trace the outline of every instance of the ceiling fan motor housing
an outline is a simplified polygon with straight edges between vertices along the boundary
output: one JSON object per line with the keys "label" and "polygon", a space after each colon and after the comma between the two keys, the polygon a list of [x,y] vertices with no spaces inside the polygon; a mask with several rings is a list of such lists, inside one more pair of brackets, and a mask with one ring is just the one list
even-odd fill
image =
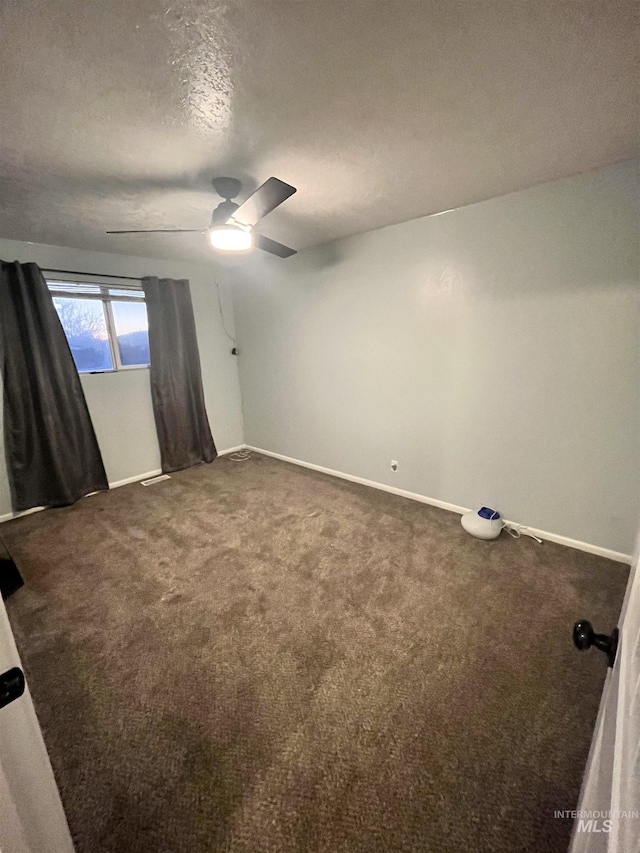
{"label": "ceiling fan motor housing", "polygon": [[228,199],[219,204],[213,211],[211,221],[211,226],[223,224],[235,213],[239,206],[238,204]]}
{"label": "ceiling fan motor housing", "polygon": [[241,183],[238,179],[230,177],[217,177],[212,180],[213,187],[220,196],[225,199],[228,200],[235,198],[241,190]]}

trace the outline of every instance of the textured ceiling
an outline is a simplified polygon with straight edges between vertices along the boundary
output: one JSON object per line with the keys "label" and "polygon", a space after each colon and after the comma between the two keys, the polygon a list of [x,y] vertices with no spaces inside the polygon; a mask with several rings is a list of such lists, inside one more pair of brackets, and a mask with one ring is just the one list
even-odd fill
{"label": "textured ceiling", "polygon": [[298,193],[262,223],[263,233],[297,248],[455,207],[635,156],[638,124],[634,60],[634,0],[532,0],[409,2],[326,0],[207,2],[180,0],[2,0],[0,16],[0,237],[150,256],[211,259],[205,237],[192,235],[106,236],[104,230],[122,228],[205,227],[217,201],[208,182],[214,175],[231,174],[246,182],[243,195],[272,174],[298,187]]}

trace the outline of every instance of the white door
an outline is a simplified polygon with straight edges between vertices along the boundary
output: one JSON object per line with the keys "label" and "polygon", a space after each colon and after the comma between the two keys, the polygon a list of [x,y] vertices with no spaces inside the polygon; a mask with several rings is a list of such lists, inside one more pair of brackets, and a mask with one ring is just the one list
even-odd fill
{"label": "white door", "polygon": [[640,853],[640,571],[639,567],[640,535],[619,624],[620,632],[619,644],[614,666],[609,671],[606,681],[573,831],[571,853]]}
{"label": "white door", "polygon": [[[28,688],[26,685],[23,694],[0,709],[0,853],[73,853],[74,849],[50,763]],[[22,668],[4,604],[0,597],[0,675],[15,668]]]}

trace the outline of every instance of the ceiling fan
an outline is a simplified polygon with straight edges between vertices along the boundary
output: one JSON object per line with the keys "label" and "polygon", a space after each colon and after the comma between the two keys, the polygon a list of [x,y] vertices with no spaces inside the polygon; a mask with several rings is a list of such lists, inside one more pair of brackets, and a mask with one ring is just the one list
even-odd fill
{"label": "ceiling fan", "polygon": [[206,229],[164,229],[107,231],[106,234],[175,233],[208,233],[210,242],[213,248],[225,252],[243,252],[255,247],[284,258],[294,255],[296,251],[253,231],[258,222],[296,192],[296,188],[274,177],[269,178],[245,201],[240,205],[233,201],[241,189],[241,182],[235,178],[219,177],[212,180],[213,188],[224,199],[213,211],[210,226]]}

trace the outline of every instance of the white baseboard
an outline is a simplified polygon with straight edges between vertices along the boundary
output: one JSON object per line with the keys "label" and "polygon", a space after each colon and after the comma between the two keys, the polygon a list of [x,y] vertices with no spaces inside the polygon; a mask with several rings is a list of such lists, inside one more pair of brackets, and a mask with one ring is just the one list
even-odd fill
{"label": "white baseboard", "polygon": [[550,532],[538,529],[516,522],[511,521],[504,519],[507,525],[526,527],[526,530],[541,539],[606,558],[614,561],[631,565],[633,561],[633,556],[571,538]]}
{"label": "white baseboard", "polygon": [[[109,489],[113,489],[159,475],[163,472],[160,469],[133,476],[117,481],[109,482]],[[0,516],[0,523],[45,510],[47,507],[40,506],[32,508],[22,512],[10,513]],[[83,497],[89,497],[98,492],[93,492]]]}
{"label": "white baseboard", "polygon": [[47,508],[45,507],[35,507],[29,509],[22,512],[15,513],[11,513],[0,515],[0,523],[1,523],[17,518],[39,512]]}
{"label": "white baseboard", "polygon": [[[109,489],[114,489],[126,485],[157,476],[163,473],[160,468],[155,470],[135,475],[117,481],[109,482]],[[47,507],[35,507],[25,511],[16,513],[8,513],[0,516],[0,523],[44,510]],[[245,448],[245,444],[218,451],[218,456],[224,456],[236,452]]]}
{"label": "white baseboard", "polygon": [[[111,489],[158,476],[163,473],[161,469],[157,469],[149,472],[135,475],[134,476],[117,481],[109,483],[109,488]],[[216,452],[218,456],[224,456],[238,451],[244,449],[245,445],[241,445]]]}
{"label": "white baseboard", "polygon": [[[258,453],[313,470],[400,496],[446,510],[461,514],[468,512],[467,508],[391,486],[310,463],[260,448],[247,445],[248,449]],[[531,533],[541,539],[627,564],[632,564],[632,556],[553,533],[530,527],[520,522],[504,520],[509,525],[524,527]]]}
{"label": "white baseboard", "polygon": [[109,489],[113,489],[136,482],[154,477],[159,475],[163,472],[160,468],[146,473],[139,474],[117,481],[109,482]]}
{"label": "white baseboard", "polygon": [[[220,457],[246,449],[293,464],[413,500],[462,515],[470,509],[412,492],[300,460],[267,450],[247,445],[240,445],[217,452]],[[614,561],[631,565],[633,561],[633,556],[550,532],[531,527],[522,523],[504,519],[508,525],[526,527],[529,532],[541,539],[603,557]],[[110,489],[147,479],[162,474],[161,470],[155,470],[110,483]],[[36,507],[21,513],[10,513],[0,516],[0,523],[45,509],[45,507]]]}

